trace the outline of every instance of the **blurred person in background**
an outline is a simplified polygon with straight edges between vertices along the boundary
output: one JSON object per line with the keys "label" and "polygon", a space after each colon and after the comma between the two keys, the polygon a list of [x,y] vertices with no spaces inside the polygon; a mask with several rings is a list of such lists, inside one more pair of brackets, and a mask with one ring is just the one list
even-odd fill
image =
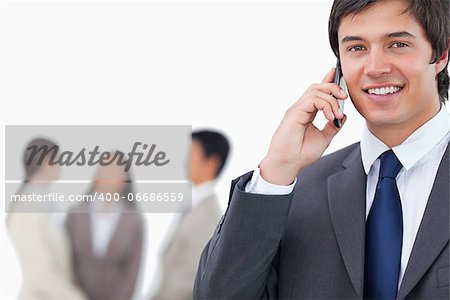
{"label": "blurred person in background", "polygon": [[120,166],[113,160],[107,165],[98,168],[93,185],[87,194],[92,196],[95,192],[104,196],[104,201],[99,200],[88,202],[82,202],[71,210],[67,218],[66,224],[73,250],[73,265],[76,279],[90,300],[125,300],[133,297],[140,266],[144,232],[144,222],[141,214],[137,209],[134,202],[128,201],[128,194],[133,192],[132,183],[129,173],[124,170],[124,166]]}
{"label": "blurred person in background", "polygon": [[217,196],[214,190],[218,176],[222,171],[227,159],[230,147],[227,138],[219,132],[209,131],[198,131],[192,133],[192,141],[190,165],[192,188],[192,211],[189,207],[182,213],[172,237],[166,247],[162,258],[163,276],[160,288],[153,300],[177,300],[192,299],[194,281],[201,252],[212,234],[221,216],[221,211]]}
{"label": "blurred person in background", "polygon": [[[56,203],[52,203],[50,207],[56,212],[40,211],[24,212],[30,204],[17,202],[13,204],[7,217],[7,228],[16,253],[20,262],[23,279],[18,299],[32,300],[59,300],[63,299],[72,300],[81,300],[85,298],[73,279],[71,264],[71,253],[68,238],[64,226],[65,213],[57,213]],[[25,151],[23,156],[26,178],[17,194],[24,195],[45,195],[50,192],[49,185],[60,177],[60,165],[49,165],[52,153],[57,153],[59,149],[57,144],[45,138],[36,138],[29,142],[26,149],[35,146],[39,148],[56,149],[46,153],[41,163],[35,157],[31,157],[33,151]]]}

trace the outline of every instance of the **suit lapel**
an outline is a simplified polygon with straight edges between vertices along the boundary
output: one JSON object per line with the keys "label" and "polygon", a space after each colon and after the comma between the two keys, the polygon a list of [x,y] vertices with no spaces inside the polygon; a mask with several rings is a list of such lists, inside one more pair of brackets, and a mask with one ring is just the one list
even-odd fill
{"label": "suit lapel", "polygon": [[119,252],[121,249],[121,245],[123,245],[123,238],[126,238],[129,234],[125,228],[127,228],[127,218],[129,217],[128,213],[122,212],[115,212],[120,215],[117,217],[116,224],[107,247],[106,254],[103,258],[104,259],[110,258],[114,258],[119,256]]}
{"label": "suit lapel", "polygon": [[[361,300],[363,298],[364,262],[365,241],[366,185],[367,175],[364,173],[359,146],[347,158],[343,164],[344,170],[328,177],[328,196],[331,220],[344,263],[352,283]],[[422,221],[398,295],[398,299],[404,299],[419,281],[435,260],[449,241],[449,204],[450,194],[449,177],[450,167],[449,156],[450,148],[449,144],[440,164]]]}
{"label": "suit lapel", "polygon": [[438,256],[449,240],[449,201],[450,197],[449,192],[449,171],[450,167],[449,162],[449,146],[445,152],[441,161],[431,193],[424,214],[408,264],[398,295],[398,299],[404,299],[419,281]]}
{"label": "suit lapel", "polygon": [[338,243],[343,260],[352,283],[360,299],[364,298],[363,297],[364,261],[365,237],[366,175],[363,169],[360,148],[358,145],[343,163],[344,170],[334,174],[328,178],[328,195],[330,214],[333,227]]}
{"label": "suit lapel", "polygon": [[91,256],[94,256],[93,246],[92,239],[92,223],[90,210],[89,205],[82,205],[76,213],[74,213],[74,217],[78,221],[74,224],[77,224],[77,234],[80,238],[81,249],[82,253],[85,253]]}

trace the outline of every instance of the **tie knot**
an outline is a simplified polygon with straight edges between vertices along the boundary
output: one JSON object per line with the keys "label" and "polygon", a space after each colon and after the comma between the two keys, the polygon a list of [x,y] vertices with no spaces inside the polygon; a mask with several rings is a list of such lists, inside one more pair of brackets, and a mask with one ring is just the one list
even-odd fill
{"label": "tie knot", "polygon": [[382,178],[386,178],[386,177],[395,179],[398,174],[402,168],[403,167],[401,163],[398,159],[395,154],[392,150],[389,150],[380,155],[380,161],[381,159],[380,168],[380,173],[379,177]]}

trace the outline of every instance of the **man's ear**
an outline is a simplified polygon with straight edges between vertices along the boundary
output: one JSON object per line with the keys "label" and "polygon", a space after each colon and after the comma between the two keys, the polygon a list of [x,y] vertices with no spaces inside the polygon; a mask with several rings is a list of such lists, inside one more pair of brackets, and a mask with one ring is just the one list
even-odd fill
{"label": "man's ear", "polygon": [[435,62],[436,75],[440,73],[447,65],[449,59],[450,43],[450,37],[448,40],[447,47],[443,52],[441,56],[437,59],[436,64]]}
{"label": "man's ear", "polygon": [[215,154],[212,155],[208,158],[209,162],[213,167],[215,171],[216,174],[219,168],[220,164],[221,161],[219,156]]}

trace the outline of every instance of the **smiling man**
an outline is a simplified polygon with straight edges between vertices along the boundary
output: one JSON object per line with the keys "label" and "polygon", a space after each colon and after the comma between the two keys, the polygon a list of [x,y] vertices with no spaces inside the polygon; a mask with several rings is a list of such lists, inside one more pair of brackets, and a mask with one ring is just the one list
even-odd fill
{"label": "smiling man", "polygon": [[[443,30],[446,24],[439,24],[437,20],[426,20],[427,16],[418,16],[418,20],[409,12],[405,12],[406,7],[404,1],[387,1],[383,3],[378,3],[364,13],[345,18],[341,21],[338,31],[338,37],[340,41],[338,48],[353,103],[366,120],[369,130],[377,137],[389,146],[395,146],[400,144],[419,127],[436,115],[440,108],[439,94],[437,88],[436,76],[445,68],[448,54],[445,50],[437,60],[424,27],[418,22],[425,21],[437,27],[434,31]],[[428,2],[442,2],[441,1],[416,1],[416,6],[426,6]],[[438,3],[431,3],[435,8],[444,7]],[[434,59],[435,63],[431,64]]]}
{"label": "smiling man", "polygon": [[[329,36],[332,49],[340,61],[351,100],[366,122],[361,141],[325,157],[321,156],[339,130],[333,123],[334,118],[342,119],[344,126],[346,117],[339,111],[337,99],[343,100],[349,97],[333,81],[335,70],[330,70],[321,83],[312,85],[286,113],[272,139],[268,152],[256,170],[240,177],[233,182],[229,207],[202,255],[193,296],[199,299],[431,299],[449,299],[449,169],[450,118],[443,104],[448,98],[449,79],[447,70],[449,51],[449,0],[335,0],[329,18]],[[323,111],[328,122],[321,131],[311,123],[319,111]]]}

